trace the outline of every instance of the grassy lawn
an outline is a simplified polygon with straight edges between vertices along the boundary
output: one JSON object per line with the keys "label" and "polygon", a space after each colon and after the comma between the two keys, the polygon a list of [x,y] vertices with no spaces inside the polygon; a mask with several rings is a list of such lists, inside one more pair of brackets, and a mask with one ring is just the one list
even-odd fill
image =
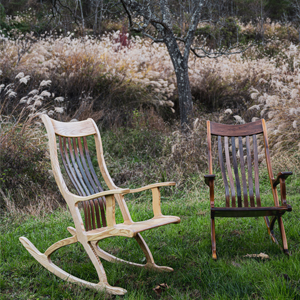
{"label": "grassy lawn", "polygon": [[[25,236],[42,252],[53,243],[71,235],[66,231],[66,226],[73,226],[72,219],[67,209],[60,209],[45,217],[24,216],[20,217],[2,216],[0,224],[0,244],[1,250],[0,263],[1,277],[0,281],[1,299],[152,299],[300,299],[300,273],[299,198],[299,183],[296,176],[287,181],[288,203],[292,205],[293,211],[283,216],[291,257],[285,256],[276,244],[272,243],[267,231],[263,218],[216,218],[216,232],[218,261],[212,261],[211,254],[209,199],[208,190],[203,184],[202,178],[198,178],[200,182],[191,190],[162,193],[162,213],[181,216],[181,224],[174,224],[151,230],[142,234],[149,246],[157,264],[173,267],[174,273],[159,273],[121,264],[103,263],[110,284],[127,289],[128,293],[124,296],[110,296],[71,284],[61,280],[45,269],[26,251],[18,240],[19,236]],[[97,274],[80,244],[74,244],[58,250],[52,257],[54,262],[73,275],[92,282],[97,282]],[[145,261],[143,254],[134,239],[122,238],[112,238],[100,242],[99,246],[119,257],[141,263]],[[145,192],[127,198],[129,209],[135,221],[151,218],[151,193]],[[267,181],[260,187],[263,198],[270,199]],[[269,255],[269,259],[244,257],[248,254],[257,254],[262,253]],[[165,283],[169,288],[161,288],[160,296],[153,290],[156,286]],[[221,202],[225,195],[220,190],[216,195],[216,200]],[[277,236],[279,239],[279,229],[276,225]],[[116,212],[120,220],[120,211]]]}

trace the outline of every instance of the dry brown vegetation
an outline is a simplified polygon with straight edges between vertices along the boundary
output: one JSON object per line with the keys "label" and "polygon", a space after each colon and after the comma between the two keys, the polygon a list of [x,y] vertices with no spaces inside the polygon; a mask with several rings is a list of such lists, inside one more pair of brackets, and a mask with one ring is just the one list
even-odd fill
{"label": "dry brown vegetation", "polygon": [[[47,141],[43,127],[37,117],[39,113],[47,113],[56,119],[67,121],[92,117],[98,122],[102,135],[109,168],[117,184],[124,185],[138,185],[161,180],[175,180],[179,187],[192,186],[196,177],[199,185],[206,170],[206,119],[233,124],[247,122],[263,117],[267,120],[272,152],[276,153],[282,150],[290,155],[288,160],[278,153],[276,160],[295,169],[298,164],[299,117],[300,53],[298,47],[281,39],[281,35],[294,34],[293,30],[278,24],[266,23],[265,34],[274,40],[263,46],[252,47],[246,53],[215,59],[196,59],[191,56],[189,73],[194,100],[194,122],[186,133],[181,133],[179,123],[174,72],[166,49],[160,45],[152,45],[149,41],[138,38],[132,39],[129,46],[121,46],[119,40],[120,32],[104,36],[100,41],[92,37],[76,38],[71,34],[67,36],[47,36],[37,39],[32,36],[9,39],[2,36],[0,42],[0,61],[1,163],[0,206],[9,210],[28,209],[35,203],[51,203],[47,209],[55,208],[60,200],[54,181],[49,172],[50,166],[46,145]],[[241,29],[251,32],[252,24]]]}

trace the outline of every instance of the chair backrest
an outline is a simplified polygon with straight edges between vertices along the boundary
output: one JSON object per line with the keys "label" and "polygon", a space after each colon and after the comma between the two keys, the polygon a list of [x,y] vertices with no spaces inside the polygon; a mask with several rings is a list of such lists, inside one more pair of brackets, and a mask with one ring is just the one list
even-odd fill
{"label": "chair backrest", "polygon": [[[261,200],[259,186],[259,159],[257,135],[263,135],[266,162],[270,180],[272,185],[273,174],[270,161],[267,133],[264,119],[258,121],[246,124],[238,125],[228,125],[215,123],[207,121],[208,154],[209,168],[209,174],[213,174],[212,151],[212,136],[217,136],[218,154],[219,163],[225,188],[225,193],[226,207],[261,207]],[[278,198],[276,190],[272,189],[275,203],[278,207]],[[254,170],[254,182],[253,179],[253,168]]]}
{"label": "chair backrest", "polygon": [[[104,159],[100,135],[97,126],[91,118],[84,121],[67,123],[54,120],[43,114],[42,118],[45,124],[49,136],[50,154],[54,175],[59,188],[65,199],[68,199],[67,194],[69,190],[61,172],[58,156],[58,151],[61,158],[62,164],[72,184],[80,196],[88,196],[103,191],[95,170],[92,161],[88,147],[87,136],[93,136],[96,146],[98,163],[103,177],[108,187],[112,189],[118,188],[114,184],[107,170]],[[106,204],[105,197],[100,198],[83,202],[85,229],[86,231],[106,226],[106,215],[105,217]]]}

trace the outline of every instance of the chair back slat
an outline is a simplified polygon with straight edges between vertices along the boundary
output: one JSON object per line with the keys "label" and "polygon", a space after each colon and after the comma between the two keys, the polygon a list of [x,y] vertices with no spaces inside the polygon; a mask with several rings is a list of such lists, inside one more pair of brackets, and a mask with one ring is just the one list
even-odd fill
{"label": "chair back slat", "polygon": [[257,139],[256,135],[253,135],[253,140],[254,158],[254,169],[255,177],[254,175],[255,181],[255,186],[256,202],[258,207],[261,207],[261,203],[259,187],[259,174],[258,157],[258,152]]}
{"label": "chair back slat", "polygon": [[[89,171],[89,177],[94,188],[94,193],[100,192],[104,191],[97,176],[94,168],[92,163],[88,148],[86,137],[83,137],[83,139],[84,151],[82,147],[82,143],[79,143],[80,147],[80,151],[82,154],[82,159],[84,160],[87,171],[88,169],[84,158],[86,157],[88,163]],[[97,203],[96,214],[98,225],[97,229],[101,227],[100,220],[101,219],[103,228],[104,227],[106,227],[106,221],[105,214],[106,202],[105,197],[102,197],[94,200],[95,203]],[[100,209],[101,218],[100,219],[99,212],[99,207]]]}
{"label": "chair back slat", "polygon": [[[64,137],[58,136],[59,140],[59,146],[61,157],[63,164],[65,170],[73,185],[80,196],[86,196],[86,194],[82,188],[72,167],[69,159],[68,150],[66,146],[66,138]],[[87,230],[91,230],[89,229],[92,228],[90,220],[91,219],[88,202],[84,202],[83,204],[85,219],[85,226]]]}
{"label": "chair back slat", "polygon": [[229,154],[229,149],[228,138],[226,135],[224,138],[224,143],[225,153],[226,163],[229,180],[231,192],[232,203],[232,207],[236,207],[235,192],[235,188],[234,183],[231,166]]}
{"label": "chair back slat", "polygon": [[[96,174],[88,149],[86,137],[67,137],[58,135],[59,143],[59,148],[64,168],[71,182],[79,195],[86,196],[103,191],[103,190]],[[106,226],[105,207],[105,198],[95,199],[83,202],[84,218],[85,227],[87,231]]]}
{"label": "chair back slat", "polygon": [[239,143],[239,150],[240,162],[241,174],[243,186],[244,205],[244,207],[248,207],[248,197],[247,188],[246,175],[245,166],[244,157],[244,153],[243,146],[242,137],[238,137]]}
{"label": "chair back slat", "polygon": [[224,163],[223,156],[222,145],[221,136],[218,136],[218,146],[219,160],[222,176],[224,182],[225,190],[226,207],[230,207],[230,201],[229,190],[228,183],[226,175]]}
{"label": "chair back slat", "polygon": [[63,137],[59,136],[59,140],[60,152],[63,164],[67,174],[69,177],[73,185],[80,196],[86,196],[86,195],[79,182],[78,181],[77,177],[71,165],[69,158],[68,151],[66,145],[65,137]]}
{"label": "chair back slat", "polygon": [[[84,183],[89,190],[89,195],[98,192],[98,190],[93,187],[92,188],[92,183],[90,173],[88,169],[83,167],[85,161],[84,156],[81,156],[81,159],[80,159],[78,150],[79,146],[80,143],[81,145],[81,141],[78,137],[77,140],[74,136],[72,139],[74,152],[76,160],[77,165],[78,167]],[[98,228],[98,227],[100,223],[100,228],[101,227],[98,204],[96,200],[91,200],[87,202],[88,204],[88,208],[91,212],[92,223],[92,227],[93,229]],[[78,149],[77,147],[77,146],[76,139],[78,143]],[[97,221],[97,227],[96,224],[96,219]]]}
{"label": "chair back slat", "polygon": [[[95,191],[92,186],[88,178],[87,177],[89,173],[86,169],[84,171],[83,166],[83,159],[81,163],[81,161],[79,157],[78,149],[77,147],[76,138],[73,137],[72,140],[72,144],[77,165],[80,172],[81,177],[85,185],[89,192],[88,193],[89,195],[94,193]],[[80,142],[80,141],[81,140],[77,141]],[[70,138],[69,141],[71,140]],[[75,168],[75,165],[74,166]]]}
{"label": "chair back slat", "polygon": [[250,205],[251,207],[255,207],[254,198],[253,182],[252,171],[252,162],[251,155],[250,140],[249,136],[246,136],[246,148],[247,158],[248,176],[248,183],[249,191]]}
{"label": "chair back slat", "polygon": [[[87,159],[88,165],[91,172],[92,177],[93,175],[94,182],[96,185],[100,193],[101,192],[103,191],[103,189],[96,174],[95,170],[93,166],[92,161],[90,156],[87,142],[86,137],[83,137],[84,149],[85,155]],[[105,199],[103,196],[103,201],[105,201]]]}
{"label": "chair back slat", "polygon": [[[83,167],[84,167],[85,172],[92,186],[92,191],[93,193],[97,193],[101,191],[103,191],[103,189],[100,190],[95,183],[94,179],[92,178],[91,173],[87,165],[87,164],[81,140],[78,136],[77,141],[79,150]],[[101,218],[99,212],[100,211],[104,209],[103,203],[101,202],[105,201],[101,198],[99,198],[93,200],[95,207],[96,216],[97,224],[97,228],[101,228]],[[102,221],[105,225],[102,226],[106,226],[106,223],[104,211],[103,210]],[[91,167],[95,174],[95,172],[93,167],[91,163]],[[100,182],[99,185],[100,187]]]}
{"label": "chair back slat", "polygon": [[236,152],[235,137],[231,137],[232,147],[232,158],[234,171],[236,182],[237,195],[238,201],[238,207],[242,207],[242,206],[241,187],[240,182],[238,170],[238,165],[237,161]]}
{"label": "chair back slat", "polygon": [[[74,159],[73,150],[71,145],[71,141],[70,137],[63,137],[63,144],[65,156],[74,178],[76,178],[76,184],[80,189],[82,192],[82,196],[86,196],[90,194],[89,191],[83,182],[82,178]],[[92,228],[92,217],[90,203],[87,201],[83,203],[83,204],[85,219],[84,217],[86,230],[91,230]],[[70,160],[71,157],[71,162]]]}
{"label": "chair back slat", "polygon": [[[68,141],[68,150],[71,160],[72,166],[75,172],[79,183],[84,190],[85,191],[85,195],[90,195],[90,192],[83,179],[83,173],[82,175],[79,169],[79,166],[77,165],[75,161],[74,150],[71,143],[71,138],[68,137],[67,139]],[[65,146],[66,148],[66,145]]]}

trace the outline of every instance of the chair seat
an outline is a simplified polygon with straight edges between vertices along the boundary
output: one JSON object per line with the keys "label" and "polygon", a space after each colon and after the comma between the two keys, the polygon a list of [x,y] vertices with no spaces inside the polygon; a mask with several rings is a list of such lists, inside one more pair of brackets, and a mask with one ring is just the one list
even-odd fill
{"label": "chair seat", "polygon": [[285,206],[273,207],[217,207],[211,208],[211,213],[212,217],[246,217],[267,216],[278,216],[282,215],[287,211],[292,211],[292,207],[289,205]]}
{"label": "chair seat", "polygon": [[159,217],[153,218],[145,221],[135,222],[131,224],[123,224],[125,223],[116,224],[112,227],[106,227],[100,228],[93,230],[87,231],[87,236],[89,241],[101,239],[108,236],[113,235],[132,237],[139,233],[152,228],[158,227],[169,224],[176,223],[180,223],[180,218],[175,216],[161,216]]}

